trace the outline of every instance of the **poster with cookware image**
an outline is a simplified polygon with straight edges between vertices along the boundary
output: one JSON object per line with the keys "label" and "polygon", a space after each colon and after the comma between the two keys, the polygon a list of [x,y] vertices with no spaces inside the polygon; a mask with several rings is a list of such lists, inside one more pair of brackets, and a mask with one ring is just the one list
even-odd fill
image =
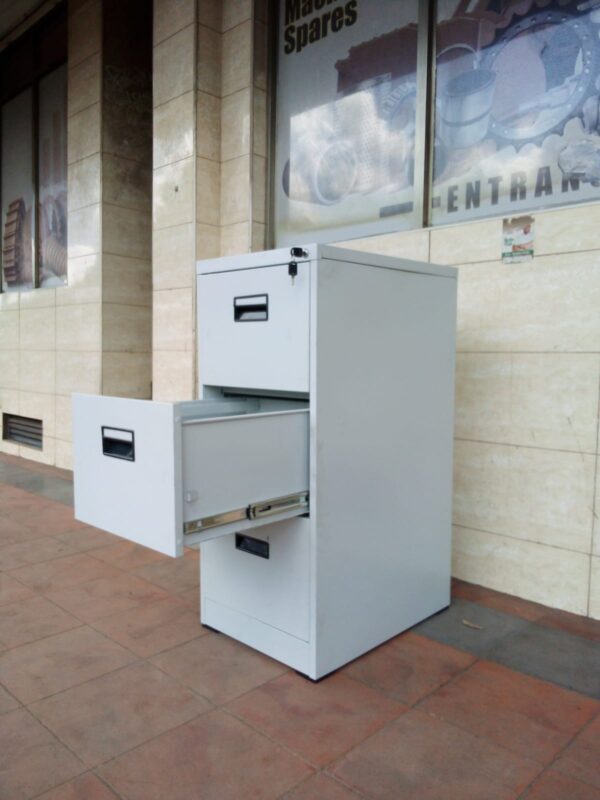
{"label": "poster with cookware image", "polygon": [[436,44],[436,104],[432,217],[434,223],[446,223],[499,214],[511,215],[525,210],[599,199],[600,195],[600,138],[599,134],[600,82],[600,0],[523,0],[512,2],[500,0],[439,0],[437,7]]}
{"label": "poster with cookware image", "polygon": [[277,142],[275,183],[277,243],[291,243],[312,233],[317,240],[342,239],[345,234],[373,233],[384,230],[414,227],[413,186],[416,104],[417,26],[418,0],[281,0],[278,39]]}

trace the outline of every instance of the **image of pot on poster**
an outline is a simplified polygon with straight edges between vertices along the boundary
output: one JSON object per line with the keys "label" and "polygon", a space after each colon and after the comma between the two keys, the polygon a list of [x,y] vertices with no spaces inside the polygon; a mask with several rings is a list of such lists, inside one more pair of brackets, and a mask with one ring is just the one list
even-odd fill
{"label": "image of pot on poster", "polygon": [[416,85],[413,79],[399,82],[383,79],[366,85],[358,90],[295,116],[291,119],[290,142],[290,160],[286,165],[282,179],[284,191],[290,199],[321,205],[335,205],[351,195],[372,193],[382,190],[396,191],[412,184],[414,165],[414,149]]}
{"label": "image of pot on poster", "polygon": [[[599,14],[590,12],[591,4],[565,0],[559,4],[531,0],[518,4],[506,3],[501,15],[489,11],[491,4],[483,1],[474,4],[445,0],[440,7],[444,15],[437,25],[436,84],[436,139],[442,158],[436,157],[435,174],[445,180],[444,171],[458,174],[469,169],[484,144],[501,149],[508,145],[518,149],[528,144],[542,145],[548,136],[562,135],[568,120],[580,117],[588,134],[598,130],[600,51],[598,40]],[[565,160],[574,161],[569,152]],[[470,148],[474,158],[467,158]]]}
{"label": "image of pot on poster", "polygon": [[22,197],[13,200],[8,204],[3,229],[3,255],[2,262],[5,287],[16,289],[23,286],[31,286],[33,279],[33,250],[32,246],[33,226],[33,216],[31,206],[27,206]]}

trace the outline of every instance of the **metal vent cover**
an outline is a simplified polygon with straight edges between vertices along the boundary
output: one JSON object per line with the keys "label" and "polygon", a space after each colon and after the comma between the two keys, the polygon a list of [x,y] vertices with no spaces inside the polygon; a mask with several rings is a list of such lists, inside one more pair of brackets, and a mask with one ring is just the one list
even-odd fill
{"label": "metal vent cover", "polygon": [[10,414],[3,413],[3,439],[21,444],[38,449],[42,449],[43,443],[43,425],[41,420]]}

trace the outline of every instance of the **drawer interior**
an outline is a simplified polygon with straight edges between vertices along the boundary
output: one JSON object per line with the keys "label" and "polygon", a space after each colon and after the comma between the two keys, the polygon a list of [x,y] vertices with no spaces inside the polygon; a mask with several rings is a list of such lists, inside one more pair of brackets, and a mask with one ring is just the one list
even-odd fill
{"label": "drawer interior", "polygon": [[240,411],[239,401],[225,401],[220,408],[212,407],[209,415],[203,414],[204,409],[186,409],[182,424],[182,465],[183,519],[186,544],[193,544],[231,532],[244,530],[306,512],[309,486],[309,418],[308,405],[300,401],[270,400],[252,397]]}

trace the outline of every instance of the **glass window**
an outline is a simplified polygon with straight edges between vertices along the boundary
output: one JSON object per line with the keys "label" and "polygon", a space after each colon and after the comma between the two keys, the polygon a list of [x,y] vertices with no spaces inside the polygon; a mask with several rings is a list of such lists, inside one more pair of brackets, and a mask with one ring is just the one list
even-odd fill
{"label": "glass window", "polygon": [[33,159],[33,94],[31,88],[18,95],[2,107],[1,141],[2,171],[1,191],[2,203],[2,243],[3,289],[8,290],[18,290],[32,288],[34,284],[35,191],[34,186]]}
{"label": "glass window", "polygon": [[277,132],[274,185],[275,219],[279,245],[309,239],[324,241],[412,227],[420,224],[421,209],[415,208],[413,184],[415,144],[418,0],[352,0],[334,3],[281,0],[278,37]]}
{"label": "glass window", "polygon": [[67,278],[67,71],[66,65],[67,45],[66,3],[52,11],[38,24],[0,53],[0,234],[2,241],[0,251],[0,291],[15,291],[66,284]]}
{"label": "glass window", "polygon": [[42,288],[64,284],[67,276],[67,197],[66,66],[63,66],[40,81],[39,90],[39,134],[38,138],[39,210],[39,283]]}
{"label": "glass window", "polygon": [[598,135],[600,115],[600,10],[594,10],[598,4],[578,0],[555,2],[497,2],[493,0],[441,0],[437,3],[435,132],[431,219],[434,225],[600,198],[600,139]]}

